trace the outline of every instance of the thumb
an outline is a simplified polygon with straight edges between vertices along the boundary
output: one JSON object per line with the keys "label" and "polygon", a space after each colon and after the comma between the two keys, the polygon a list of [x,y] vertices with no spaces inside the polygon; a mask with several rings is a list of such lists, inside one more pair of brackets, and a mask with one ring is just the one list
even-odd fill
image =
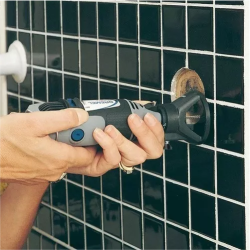
{"label": "thumb", "polygon": [[82,109],[74,108],[69,108],[64,110],[56,111],[45,111],[39,112],[29,113],[30,117],[30,119],[33,119],[38,122],[39,126],[39,134],[42,135],[47,135],[52,133],[61,131],[76,127],[80,125],[88,120],[88,113]]}

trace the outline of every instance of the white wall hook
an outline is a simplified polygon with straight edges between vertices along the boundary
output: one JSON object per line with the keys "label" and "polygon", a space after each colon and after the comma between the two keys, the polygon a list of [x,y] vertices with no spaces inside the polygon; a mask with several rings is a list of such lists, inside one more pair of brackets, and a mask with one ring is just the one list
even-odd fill
{"label": "white wall hook", "polygon": [[23,82],[26,76],[27,70],[27,63],[26,52],[24,47],[21,42],[17,41],[14,41],[9,47],[8,52],[3,54],[0,54],[0,75],[12,75],[14,79],[17,83],[19,83]]}

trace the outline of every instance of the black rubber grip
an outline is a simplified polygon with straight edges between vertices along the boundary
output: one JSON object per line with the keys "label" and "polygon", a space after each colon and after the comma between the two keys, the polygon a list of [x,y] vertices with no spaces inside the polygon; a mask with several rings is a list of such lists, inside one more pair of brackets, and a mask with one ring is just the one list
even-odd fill
{"label": "black rubber grip", "polygon": [[[97,110],[92,111],[88,111],[90,117],[91,116],[102,116],[106,122],[106,126],[108,125],[112,125],[118,129],[122,134],[122,135],[128,139],[131,137],[132,133],[129,127],[127,122],[128,116],[132,113],[129,105],[127,101],[126,100],[118,99],[120,106]],[[98,123],[97,126],[98,128]]]}
{"label": "black rubber grip", "polygon": [[61,101],[51,102],[44,103],[39,106],[39,110],[42,111],[52,111],[64,109],[68,108],[68,103],[66,101],[62,100],[63,101],[59,100]]}

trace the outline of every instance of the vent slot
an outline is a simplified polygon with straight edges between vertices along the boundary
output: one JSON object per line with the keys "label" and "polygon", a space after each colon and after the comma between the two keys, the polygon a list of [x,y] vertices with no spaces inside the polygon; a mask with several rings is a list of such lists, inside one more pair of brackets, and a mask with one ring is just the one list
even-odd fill
{"label": "vent slot", "polygon": [[131,104],[134,110],[135,109],[139,109],[137,105],[137,103],[129,101]]}
{"label": "vent slot", "polygon": [[51,102],[47,103],[44,103],[39,106],[39,110],[42,111],[46,111],[59,110],[67,108],[64,106],[66,105],[64,105],[60,102]]}
{"label": "vent slot", "polygon": [[131,101],[128,102],[131,104],[131,105],[133,109],[136,109],[134,103]]}
{"label": "vent slot", "polygon": [[135,103],[137,109],[141,109],[139,107],[139,104]]}

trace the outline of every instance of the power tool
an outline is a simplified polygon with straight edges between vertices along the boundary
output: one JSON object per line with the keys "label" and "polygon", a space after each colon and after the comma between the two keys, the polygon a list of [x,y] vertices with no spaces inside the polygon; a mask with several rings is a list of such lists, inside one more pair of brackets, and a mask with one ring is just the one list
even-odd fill
{"label": "power tool", "polygon": [[[127,119],[132,113],[136,114],[142,118],[148,113],[153,114],[162,125],[165,133],[165,141],[184,140],[189,143],[196,144],[201,144],[207,139],[210,128],[210,113],[209,106],[201,88],[201,90],[196,86],[203,86],[199,78],[196,79],[189,76],[184,85],[183,82],[183,71],[179,71],[177,75],[177,79],[173,79],[172,86],[176,86],[175,81],[182,78],[182,86],[185,86],[185,91],[179,91],[179,96],[173,102],[165,104],[156,104],[153,102],[142,105],[126,99],[104,100],[86,100],[82,101],[77,98],[69,99],[61,99],[57,101],[34,104],[30,105],[26,112],[30,112],[59,110],[69,108],[81,108],[85,110],[89,113],[89,119],[83,124],[77,127],[67,130],[58,132],[50,135],[52,139],[74,146],[92,146],[97,144],[93,137],[93,132],[97,127],[104,130],[107,125],[113,125],[121,132],[123,136],[132,141],[136,140],[128,125]],[[188,73],[192,72],[196,76],[193,71],[186,69]]]}

